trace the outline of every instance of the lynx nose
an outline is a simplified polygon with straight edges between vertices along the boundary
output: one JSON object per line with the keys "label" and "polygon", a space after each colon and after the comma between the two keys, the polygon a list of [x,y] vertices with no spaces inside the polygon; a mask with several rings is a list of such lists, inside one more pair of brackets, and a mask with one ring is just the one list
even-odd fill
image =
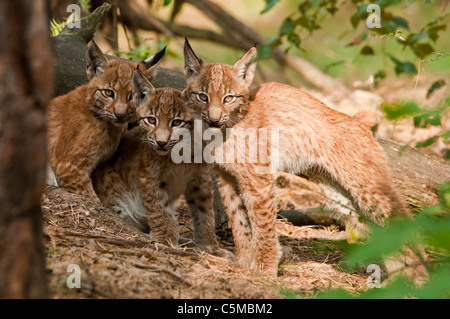
{"label": "lynx nose", "polygon": [[158,146],[160,147],[164,147],[167,143],[167,141],[157,141]]}
{"label": "lynx nose", "polygon": [[222,112],[220,108],[216,107],[212,107],[209,111],[208,113],[208,117],[210,121],[210,122],[215,124],[221,121]]}
{"label": "lynx nose", "polygon": [[115,115],[117,119],[121,120],[125,118],[127,116],[127,112],[126,111],[124,112],[114,112]]}

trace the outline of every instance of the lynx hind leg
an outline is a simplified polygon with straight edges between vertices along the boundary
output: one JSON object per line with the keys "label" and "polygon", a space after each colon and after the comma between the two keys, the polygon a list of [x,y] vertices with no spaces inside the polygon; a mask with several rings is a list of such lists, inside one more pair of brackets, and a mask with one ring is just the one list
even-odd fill
{"label": "lynx hind leg", "polygon": [[327,183],[319,182],[318,185],[321,191],[323,207],[331,216],[337,220],[340,225],[344,225],[349,242],[355,242],[368,236],[369,230],[367,223],[362,218],[355,207],[354,203],[344,191]]}
{"label": "lynx hind leg", "polygon": [[236,249],[236,260],[240,266],[245,268],[275,276],[277,275],[278,265],[281,255],[281,248],[278,240],[276,228],[276,216],[275,197],[273,189],[273,177],[270,175],[259,175],[250,167],[245,167],[247,168],[232,175],[221,170],[218,182],[224,207],[227,213],[232,228]]}
{"label": "lynx hind leg", "polygon": [[92,180],[93,186],[98,197],[104,206],[110,209],[115,213],[126,223],[136,228],[145,233],[149,233],[149,229],[147,212],[140,194],[139,188],[135,185],[127,185],[118,172],[114,168],[110,167],[105,163],[97,168],[92,175]]}
{"label": "lynx hind leg", "polygon": [[205,170],[198,175],[199,176],[190,182],[184,195],[190,211],[194,227],[194,241],[199,247],[201,249],[211,254],[222,257],[233,258],[232,254],[228,251],[220,247],[216,237],[215,226],[215,219],[213,203],[213,189],[212,180],[209,171]]}

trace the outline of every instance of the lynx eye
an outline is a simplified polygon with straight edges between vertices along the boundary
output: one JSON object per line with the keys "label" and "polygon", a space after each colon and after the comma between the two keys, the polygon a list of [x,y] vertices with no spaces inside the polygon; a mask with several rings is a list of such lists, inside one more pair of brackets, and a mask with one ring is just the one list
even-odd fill
{"label": "lynx eye", "polygon": [[128,100],[131,101],[133,99],[133,95],[131,91],[128,96]]}
{"label": "lynx eye", "polygon": [[175,119],[171,122],[171,126],[175,127],[180,126],[183,122],[183,121],[179,119]]}
{"label": "lynx eye", "polygon": [[106,97],[113,98],[114,98],[115,94],[113,90],[109,89],[105,89],[104,88],[103,93]]}
{"label": "lynx eye", "polygon": [[208,102],[209,99],[207,95],[203,93],[198,93],[197,95],[197,99],[202,102],[206,102],[204,103]]}
{"label": "lynx eye", "polygon": [[157,119],[155,117],[151,116],[146,118],[145,117],[144,122],[145,122],[150,125],[156,125],[157,121]]}
{"label": "lynx eye", "polygon": [[230,103],[235,101],[236,97],[232,95],[228,95],[223,98],[223,103]]}

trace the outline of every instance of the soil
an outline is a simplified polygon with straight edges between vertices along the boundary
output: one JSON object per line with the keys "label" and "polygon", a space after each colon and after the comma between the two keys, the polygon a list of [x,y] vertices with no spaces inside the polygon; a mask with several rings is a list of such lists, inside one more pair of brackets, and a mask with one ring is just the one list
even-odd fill
{"label": "soil", "polygon": [[[342,250],[346,242],[346,234],[337,225],[296,227],[282,219],[277,221],[280,242],[283,248],[283,256],[276,279],[259,273],[255,273],[239,268],[233,261],[193,249],[190,244],[170,247],[155,243],[145,234],[136,229],[125,224],[113,213],[95,203],[56,187],[49,187],[44,194],[42,204],[47,266],[50,278],[51,298],[205,298],[209,299],[236,298],[285,298],[291,296],[309,297],[324,289],[341,287],[353,291],[365,289],[367,277],[364,271],[353,273],[346,272],[339,267],[342,257]],[[184,203],[181,199],[178,210],[181,235],[185,238],[192,238],[192,225]],[[80,266],[80,280],[81,288],[68,288],[67,282],[74,271],[67,267],[74,264]],[[231,252],[235,250],[230,232],[219,232],[220,245]]]}

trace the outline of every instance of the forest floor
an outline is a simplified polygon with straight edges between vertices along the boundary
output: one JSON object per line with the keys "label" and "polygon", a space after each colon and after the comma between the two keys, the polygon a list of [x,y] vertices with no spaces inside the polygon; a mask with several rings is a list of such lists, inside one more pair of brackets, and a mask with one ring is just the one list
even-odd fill
{"label": "forest floor", "polygon": [[[52,298],[187,298],[229,299],[311,297],[328,288],[342,288],[352,292],[367,290],[367,276],[366,269],[350,272],[342,268],[343,250],[347,243],[347,237],[344,228],[334,223],[324,225],[295,226],[281,218],[277,219],[277,228],[283,254],[277,279],[239,268],[233,261],[207,254],[190,247],[169,247],[153,243],[148,236],[125,224],[114,214],[96,203],[87,201],[82,197],[67,192],[62,189],[49,186],[42,197],[44,240],[48,273]],[[279,209],[299,209],[319,206],[317,195],[311,187],[305,187],[305,180],[300,177],[280,173],[275,182]],[[429,130],[414,129],[407,120],[393,124],[381,119],[379,130],[382,135],[402,143],[410,143],[412,138],[419,141],[436,132]],[[341,101],[335,108],[347,113],[356,113],[354,108],[362,105],[379,112],[380,101],[369,95],[367,100],[362,93],[362,100]],[[178,211],[181,236],[192,239],[192,224],[184,202],[180,200]],[[67,282],[72,273],[67,267],[74,264],[80,267],[80,288],[68,288]],[[230,232],[222,232],[217,233],[222,247],[234,253],[233,239]],[[447,146],[442,143],[423,151],[441,155]],[[390,101],[390,84],[378,90],[385,100]],[[404,92],[403,96],[410,97],[414,94],[426,95],[426,88]],[[394,98],[401,96],[399,87]]]}
{"label": "forest floor", "polygon": [[[341,269],[339,265],[342,258],[342,249],[347,242],[345,232],[336,225],[326,226],[309,226],[297,227],[280,218],[276,223],[280,242],[283,248],[283,258],[280,265],[278,278],[274,279],[264,275],[244,270],[235,265],[233,261],[218,257],[187,247],[168,247],[152,242],[148,236],[133,228],[126,225],[112,213],[93,202],[88,202],[80,196],[69,193],[60,188],[49,187],[43,198],[44,229],[47,264],[50,280],[52,298],[205,298],[210,299],[233,298],[286,298],[296,293],[307,298],[321,290],[340,287],[352,291],[365,289],[367,277],[364,271],[349,273]],[[183,201],[181,199],[178,210],[181,235],[186,238],[192,238],[192,224]],[[81,288],[68,288],[67,281],[72,272],[67,267],[74,264],[80,266],[80,278]],[[228,233],[218,233],[221,246],[234,253],[233,237]]]}

